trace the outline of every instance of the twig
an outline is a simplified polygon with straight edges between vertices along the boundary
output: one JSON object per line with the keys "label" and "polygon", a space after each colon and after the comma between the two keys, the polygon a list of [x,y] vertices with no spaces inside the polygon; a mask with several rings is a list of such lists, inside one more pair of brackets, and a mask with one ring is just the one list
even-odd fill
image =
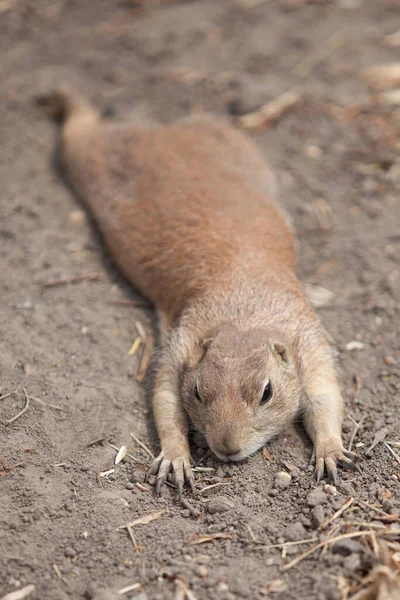
{"label": "twig", "polygon": [[239,121],[242,127],[249,129],[257,129],[266,126],[275,121],[285,112],[297,103],[301,96],[301,92],[294,90],[289,90],[277,98],[265,104],[258,110],[247,114],[241,117]]}
{"label": "twig", "polygon": [[366,450],[366,455],[370,454],[371,451],[381,442],[383,442],[389,430],[385,427],[383,428],[377,432],[371,445],[367,451]]}
{"label": "twig", "polygon": [[337,31],[328,39],[324,50],[319,47],[304,58],[293,68],[293,73],[301,78],[305,78],[316,68],[330,57],[334,52],[342,47],[349,39],[344,35],[342,31]]}
{"label": "twig", "polygon": [[76,283],[87,281],[94,281],[99,279],[104,276],[104,272],[94,272],[92,273],[82,274],[80,275],[58,279],[58,280],[49,281],[42,283],[43,287],[49,288]]}
{"label": "twig", "polygon": [[353,532],[334,537],[330,539],[319,543],[291,561],[282,566],[281,570],[285,571],[290,569],[297,564],[312,554],[318,549],[323,547],[327,544],[329,545],[338,541],[349,538],[361,537],[367,535],[369,535],[374,532],[370,530],[369,531]]}
{"label": "twig", "polygon": [[233,483],[231,482],[220,482],[210,485],[207,486],[200,490],[199,491],[198,493],[201,494],[214,488],[222,486],[233,485]]}
{"label": "twig", "polygon": [[141,336],[139,335],[134,341],[130,349],[127,354],[129,356],[134,356],[139,348],[142,342],[143,341]]}
{"label": "twig", "polygon": [[13,395],[18,393],[18,389],[16,389],[12,391],[7,393],[8,394],[2,395],[0,396],[0,400],[3,400]]}
{"label": "twig", "polygon": [[251,538],[254,543],[258,543],[258,541],[253,532],[250,526],[246,523],[244,523],[245,526],[248,531]]}
{"label": "twig", "polygon": [[118,589],[118,594],[123,595],[135,590],[141,587],[141,585],[140,583],[136,583],[129,586],[122,588],[119,591]]}
{"label": "twig", "polygon": [[384,443],[385,445],[390,452],[396,459],[399,464],[400,464],[400,457],[385,441]]}
{"label": "twig", "polygon": [[360,499],[358,499],[356,500],[357,504],[367,507],[367,508],[385,516],[387,516],[387,513],[386,513],[382,510]]}
{"label": "twig", "polygon": [[199,518],[201,515],[200,511],[199,511],[195,508],[184,498],[182,498],[181,501],[182,506],[188,510],[195,518]]}
{"label": "twig", "polygon": [[256,549],[268,549],[281,548],[285,546],[291,546],[300,545],[317,541],[317,539],[315,538],[308,538],[310,539],[306,539],[297,541],[292,541],[279,543],[275,544],[263,545],[262,544],[256,547]]}
{"label": "twig", "polygon": [[56,573],[58,578],[62,580],[64,583],[68,584],[67,580],[63,577],[59,568],[56,564],[53,564],[53,567]]}
{"label": "twig", "polygon": [[138,489],[144,492],[149,492],[149,488],[138,482],[135,483],[135,484]]}
{"label": "twig", "polygon": [[383,525],[372,523],[367,523],[356,521],[347,521],[346,524],[350,526],[367,527],[374,528],[372,529],[382,530],[386,528],[382,526]]}
{"label": "twig", "polygon": [[19,418],[28,410],[29,406],[29,398],[25,390],[23,390],[25,395],[26,401],[24,408],[16,415],[12,418],[10,420],[6,421],[5,426],[8,426]]}
{"label": "twig", "polygon": [[144,343],[146,342],[146,340],[147,336],[143,326],[138,320],[135,324],[137,330]]}
{"label": "twig", "polygon": [[209,542],[216,540],[223,539],[232,539],[232,535],[225,533],[216,533],[214,534],[201,536],[197,539],[189,543],[191,544],[188,545],[196,545]]}
{"label": "twig", "polygon": [[152,460],[155,460],[155,456],[154,455],[148,447],[131,432],[130,431],[130,435],[135,442],[150,456]]}
{"label": "twig", "polygon": [[215,472],[215,468],[211,467],[201,467],[197,466],[199,467],[194,467],[193,470],[194,472],[205,473],[211,473]]}
{"label": "twig", "polygon": [[136,552],[139,553],[140,553],[140,548],[137,543],[133,533],[132,527],[129,525],[127,525],[126,528],[127,530],[134,547]]}
{"label": "twig", "polygon": [[354,425],[354,428],[349,442],[348,451],[351,451],[354,441],[356,435],[362,424],[365,419],[365,416],[363,416],[359,422],[358,424],[349,414],[349,418],[353,421]]}
{"label": "twig", "polygon": [[99,473],[99,477],[103,478],[104,477],[109,476],[107,475],[111,474],[115,472],[115,469],[113,468],[110,469]]}
{"label": "twig", "polygon": [[140,383],[144,380],[151,358],[153,348],[154,344],[154,337],[150,332],[147,336],[145,343],[141,361],[139,367],[136,378],[136,381]]}
{"label": "twig", "polygon": [[59,411],[64,412],[68,412],[68,409],[66,409],[50,403],[48,403],[39,398],[31,396],[32,395],[27,395],[27,396],[29,399],[39,403],[40,404],[47,407],[52,408]]}
{"label": "twig", "polygon": [[343,504],[343,506],[339,509],[330,517],[321,524],[318,528],[320,531],[324,529],[331,523],[336,519],[353,504],[355,498],[351,497]]}
{"label": "twig", "polygon": [[141,587],[141,585],[140,583],[136,583],[129,586],[122,588],[119,591],[118,589],[118,594],[123,595],[135,590]]}

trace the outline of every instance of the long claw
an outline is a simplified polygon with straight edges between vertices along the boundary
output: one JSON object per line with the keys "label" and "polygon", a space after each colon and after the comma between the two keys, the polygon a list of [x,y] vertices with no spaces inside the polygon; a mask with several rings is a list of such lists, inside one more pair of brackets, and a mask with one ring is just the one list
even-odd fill
{"label": "long claw", "polygon": [[177,497],[178,495],[178,499],[179,503],[182,499],[183,489],[183,482],[182,480],[178,480],[177,483],[177,488],[178,492]]}
{"label": "long claw", "polygon": [[356,453],[342,449],[341,440],[334,441],[328,439],[325,446],[325,444],[316,451],[314,450],[313,454],[316,458],[315,477],[318,483],[322,479],[325,469],[335,485],[338,483],[337,462],[344,468],[360,471],[359,467],[353,462],[359,458],[359,457]]}
{"label": "long claw", "polygon": [[183,455],[172,460],[168,459],[165,452],[161,452],[159,456],[155,460],[147,472],[145,477],[146,481],[150,475],[157,475],[156,488],[156,494],[160,495],[163,487],[166,482],[170,472],[172,470],[174,474],[174,479],[177,489],[178,495],[178,499],[181,500],[183,492],[185,478],[189,484],[193,493],[194,487],[193,474],[191,469],[189,456]]}
{"label": "long claw", "polygon": [[148,470],[145,475],[145,481],[147,481],[150,475],[154,475],[159,472],[160,465],[165,455],[161,452],[156,458]]}
{"label": "long claw", "polygon": [[337,484],[338,480],[338,478],[336,466],[336,460],[330,457],[327,457],[325,461],[326,469],[328,473],[328,474],[335,485]]}
{"label": "long claw", "polygon": [[315,477],[318,483],[320,482],[323,476],[324,472],[324,460],[323,458],[319,458],[317,462],[315,468]]}
{"label": "long claw", "polygon": [[343,453],[343,455],[350,459],[354,461],[356,461],[360,459],[360,455],[354,452],[346,450],[344,450]]}
{"label": "long claw", "polygon": [[347,457],[344,454],[337,457],[337,460],[344,466],[351,469],[355,469],[355,465],[352,459],[351,459]]}

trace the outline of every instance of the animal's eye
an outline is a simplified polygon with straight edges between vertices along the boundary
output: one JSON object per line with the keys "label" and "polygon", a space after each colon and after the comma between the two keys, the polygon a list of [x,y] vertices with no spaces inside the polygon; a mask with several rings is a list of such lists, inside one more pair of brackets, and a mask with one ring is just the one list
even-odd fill
{"label": "animal's eye", "polygon": [[196,382],[195,389],[195,396],[197,400],[201,402],[202,401],[201,398],[198,387],[198,385]]}
{"label": "animal's eye", "polygon": [[268,403],[266,402],[270,401],[273,395],[273,393],[272,386],[270,382],[268,382],[264,389],[260,404],[262,405]]}

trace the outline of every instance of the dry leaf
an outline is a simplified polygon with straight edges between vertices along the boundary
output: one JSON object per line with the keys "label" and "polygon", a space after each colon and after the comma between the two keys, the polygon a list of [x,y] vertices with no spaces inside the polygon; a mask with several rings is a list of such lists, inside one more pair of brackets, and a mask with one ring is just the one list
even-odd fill
{"label": "dry leaf", "polygon": [[268,449],[264,447],[263,450],[263,456],[271,463],[275,462],[272,456],[268,450]]}
{"label": "dry leaf", "polygon": [[120,463],[127,454],[127,447],[125,446],[121,446],[116,456],[114,463],[116,465]]}
{"label": "dry leaf", "polygon": [[270,594],[279,594],[287,590],[287,586],[284,580],[280,579],[274,579],[267,583],[263,586],[259,590],[262,595],[266,595],[267,596]]}
{"label": "dry leaf", "polygon": [[29,376],[33,376],[36,375],[36,367],[30,363],[28,362],[24,364],[23,368],[25,375]]}
{"label": "dry leaf", "polygon": [[367,68],[361,71],[361,77],[370,87],[378,91],[380,91],[394,87],[400,83],[400,63],[391,63]]}
{"label": "dry leaf", "polygon": [[161,516],[167,511],[164,510],[149,514],[138,518],[133,521],[130,522],[118,527],[117,529],[121,529],[131,527],[138,525],[142,525],[147,524],[161,517]]}
{"label": "dry leaf", "polygon": [[306,282],[303,286],[307,297],[310,303],[315,307],[322,307],[330,305],[332,300],[334,296],[333,292],[323,287],[307,283]]}
{"label": "dry leaf", "polygon": [[0,599],[2,600],[22,600],[26,598],[32,593],[35,591],[35,585],[31,584],[29,584],[23,588],[19,589],[16,590],[7,594]]}

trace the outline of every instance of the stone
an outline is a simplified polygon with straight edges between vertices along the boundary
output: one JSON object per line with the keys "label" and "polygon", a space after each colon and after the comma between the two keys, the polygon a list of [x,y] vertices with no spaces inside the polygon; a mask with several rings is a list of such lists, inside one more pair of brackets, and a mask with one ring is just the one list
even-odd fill
{"label": "stone", "polygon": [[277,473],[275,480],[275,486],[278,488],[283,489],[289,486],[292,480],[292,478],[290,474],[284,471],[281,471]]}
{"label": "stone", "polygon": [[377,497],[380,502],[382,502],[385,500],[389,500],[392,498],[392,494],[390,490],[388,488],[382,487],[378,489],[377,493]]}
{"label": "stone", "polygon": [[209,501],[207,508],[209,513],[212,514],[226,512],[235,508],[235,505],[233,501],[223,496],[215,496]]}
{"label": "stone", "polygon": [[327,496],[321,488],[316,488],[310,492],[307,496],[306,500],[307,506],[311,507],[312,508],[321,504],[324,504],[327,500]]}
{"label": "stone", "polygon": [[325,519],[325,515],[323,507],[320,505],[318,505],[313,508],[311,515],[311,521],[313,529],[318,529],[319,526],[323,523]]}
{"label": "stone", "polygon": [[107,587],[101,587],[95,582],[91,582],[88,586],[85,593],[85,597],[88,600],[120,600],[121,596],[119,595],[117,590]]}
{"label": "stone", "polygon": [[360,555],[357,553],[353,553],[343,559],[343,566],[351,573],[353,573],[361,568],[361,562]]}
{"label": "stone", "polygon": [[290,541],[298,541],[306,538],[306,532],[301,522],[296,522],[289,525],[285,528],[284,533],[285,540]]}
{"label": "stone", "polygon": [[359,553],[363,552],[364,548],[361,543],[355,540],[351,539],[345,539],[339,540],[332,545],[332,554],[339,554],[342,556],[348,556],[353,553]]}

